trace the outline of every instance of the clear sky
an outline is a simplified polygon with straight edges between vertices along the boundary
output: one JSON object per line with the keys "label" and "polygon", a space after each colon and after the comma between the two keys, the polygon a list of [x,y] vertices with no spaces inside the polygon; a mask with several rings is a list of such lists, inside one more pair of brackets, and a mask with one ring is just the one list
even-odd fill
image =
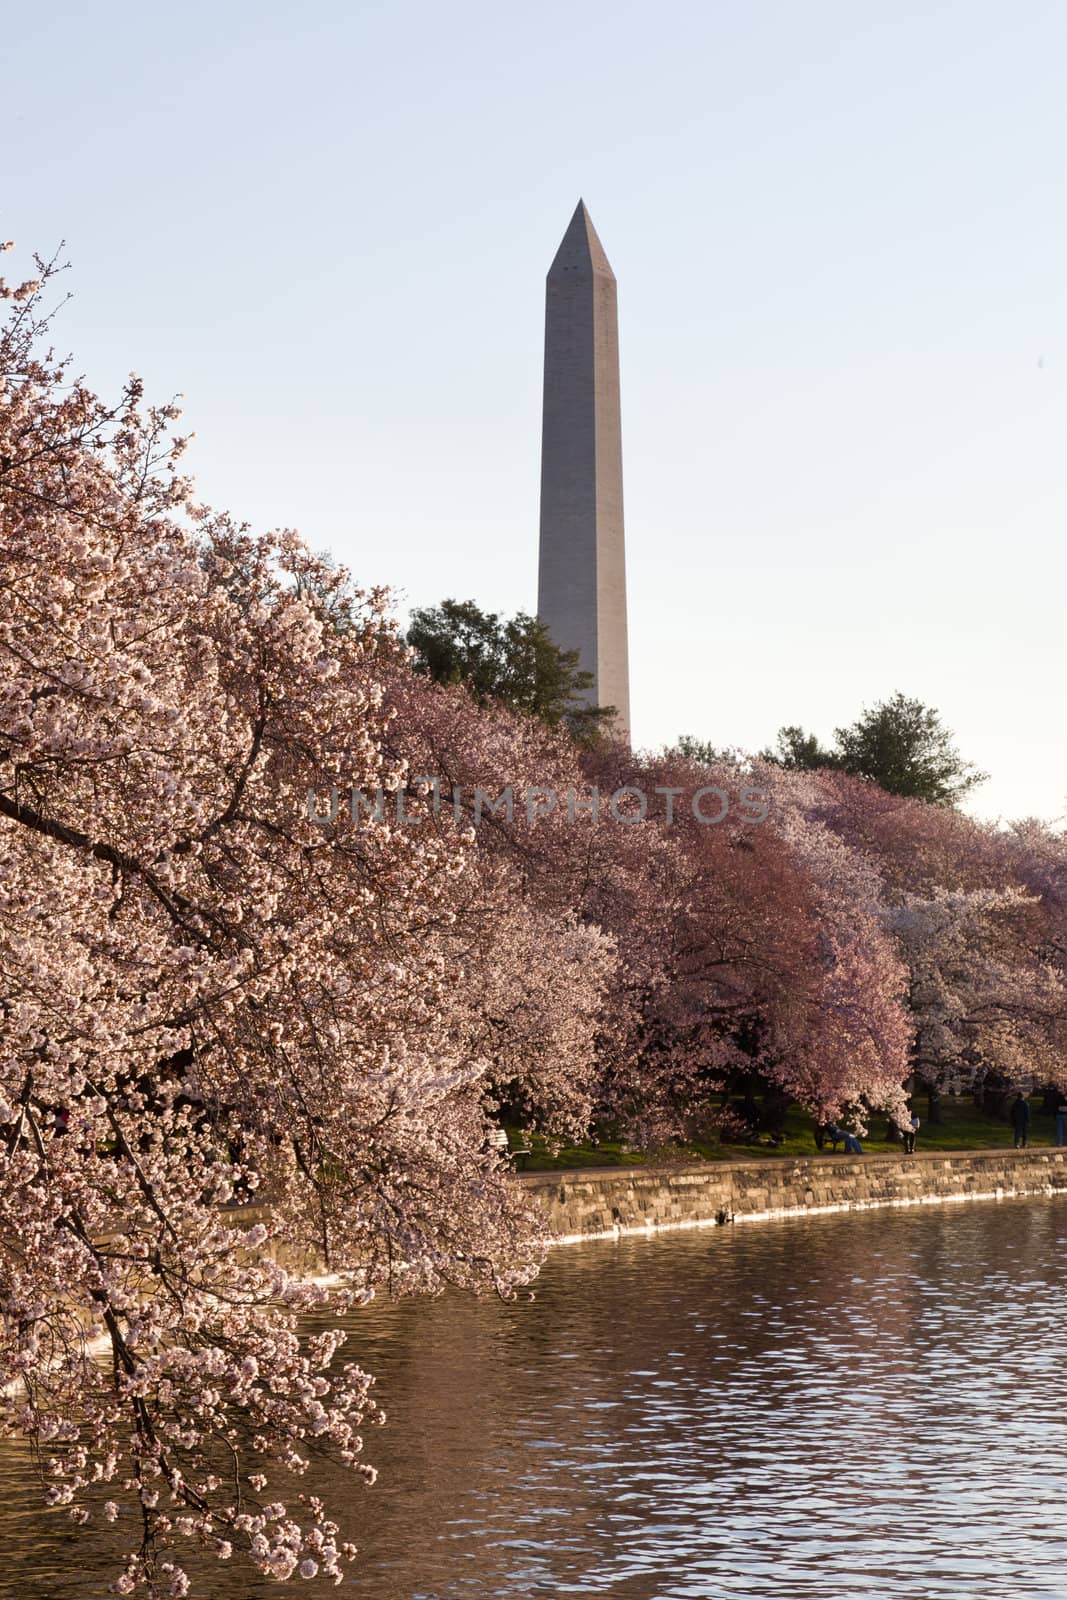
{"label": "clear sky", "polygon": [[823,735],[898,688],[939,707],[966,754],[993,775],[974,805],[982,814],[1062,816],[1067,809],[1067,658],[1062,623],[1067,582],[1067,7],[1059,0],[743,0],[408,3],[93,5],[56,0],[6,16],[0,233],[19,242],[9,273],[65,237],[75,299],[63,314],[60,340],[105,391],[134,368],[158,399],[182,390],[202,494],[259,525],[291,525],[411,606],[453,595],[507,611],[535,608],[544,275],[579,195],[584,196],[619,280],[634,737],[649,746],[689,731],[721,745],[762,746],[788,721]]}

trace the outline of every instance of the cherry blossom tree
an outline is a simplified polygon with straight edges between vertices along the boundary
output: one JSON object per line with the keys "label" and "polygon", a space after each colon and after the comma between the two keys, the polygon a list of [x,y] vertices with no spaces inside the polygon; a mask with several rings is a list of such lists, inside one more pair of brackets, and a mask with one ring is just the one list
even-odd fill
{"label": "cherry blossom tree", "polygon": [[616,940],[588,916],[575,882],[578,860],[587,862],[596,825],[579,801],[588,788],[571,735],[534,717],[499,705],[480,706],[463,685],[441,686],[414,672],[398,657],[387,680],[387,752],[406,778],[402,808],[422,794],[426,823],[447,831],[457,823],[475,842],[460,884],[451,936],[465,973],[464,1048],[491,1062],[489,1076],[495,1095],[529,1126],[555,1136],[587,1133],[604,1054],[616,1023],[608,1021],[617,967]]}
{"label": "cherry blossom tree", "polygon": [[[803,822],[827,830],[863,873],[846,896],[862,916],[892,938],[907,971],[906,1000],[913,1027],[911,1070],[933,1095],[980,1088],[989,1081],[1028,1089],[1038,1083],[1061,1081],[1067,1068],[1067,991],[1063,966],[1065,928],[1061,839],[1032,823],[1006,832],[946,807],[890,795],[874,784],[840,774],[781,775],[775,793],[791,792]],[[863,944],[871,949],[869,930]]]}
{"label": "cherry blossom tree", "polygon": [[[821,1119],[858,1111],[861,1102],[890,1109],[902,1107],[901,1083],[907,1068],[908,1025],[900,1004],[904,974],[891,943],[857,901],[860,885],[856,865],[810,822],[800,827],[770,780],[784,786],[785,776],[725,761],[708,768],[670,757],[634,763],[628,781],[649,790],[673,791],[678,797],[673,825],[662,828],[661,876],[649,881],[638,868],[631,881],[641,885],[641,903],[631,922],[646,931],[640,980],[641,1006],[650,1038],[670,1045],[671,1071],[681,1075],[670,1099],[691,1112],[695,1097],[686,1082],[697,1069],[709,1089],[733,1071],[756,1071],[785,1095],[800,1100]],[[709,812],[691,801],[703,786],[729,798],[730,809],[717,824],[700,820]],[[747,792],[761,795],[766,803],[755,814],[734,803]],[[647,1071],[648,1043],[641,1052]]]}
{"label": "cherry blossom tree", "polygon": [[[183,1594],[182,1545],[249,1557],[265,1574],[339,1577],[353,1549],[298,1480],[313,1454],[364,1477],[361,1429],[377,1417],[367,1374],[339,1360],[338,1315],[383,1285],[395,1292],[435,1291],[446,1283],[505,1291],[537,1270],[541,1223],[485,1142],[489,1074],[522,1076],[521,1045],[568,1057],[585,1049],[590,992],[576,981],[588,954],[596,978],[610,954],[600,939],[570,923],[522,922],[486,878],[470,890],[470,830],[361,817],[359,828],[329,822],[331,786],[398,793],[409,776],[387,747],[386,669],[398,647],[380,595],[355,596],[291,534],[260,538],[199,506],[178,473],[173,407],[145,407],[136,381],[109,407],[41,348],[43,286],[19,286],[0,348],[0,1236],[0,1427],[30,1436],[50,1501],[81,1523],[101,1515],[130,1530],[118,1591]],[[503,971],[487,961],[478,941],[501,941],[529,971],[522,1026],[501,1055],[493,1018],[506,1012]],[[317,1260],[334,1278],[315,1285],[278,1262]],[[300,1317],[316,1308],[325,1331],[301,1338]]]}
{"label": "cherry blossom tree", "polygon": [[[595,1073],[590,1100],[572,1108],[580,1118],[592,1110],[647,1144],[714,1129],[721,1120],[721,1091],[736,1074],[759,1074],[821,1115],[837,1115],[860,1102],[901,1107],[910,1024],[901,1004],[906,978],[893,944],[870,912],[856,917],[857,858],[823,826],[805,823],[808,851],[787,831],[785,813],[742,804],[743,777],[727,764],[712,771],[678,755],[653,761],[607,741],[591,752],[535,719],[500,707],[479,708],[462,688],[429,685],[399,668],[388,695],[396,713],[388,736],[408,770],[440,785],[444,805],[452,795],[480,841],[469,889],[485,874],[504,878],[526,917],[545,913],[614,942],[615,965],[604,974],[609,999],[594,1030]],[[555,1113],[573,1096],[589,1053],[575,1050],[554,1083]],[[824,853],[848,859],[853,878],[823,865],[813,839]],[[521,994],[526,960],[507,982],[512,993]]]}

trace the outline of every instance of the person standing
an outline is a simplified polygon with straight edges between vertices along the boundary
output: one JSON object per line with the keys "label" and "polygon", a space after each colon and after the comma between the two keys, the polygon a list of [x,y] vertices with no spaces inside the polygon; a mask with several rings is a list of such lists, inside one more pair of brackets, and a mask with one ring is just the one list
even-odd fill
{"label": "person standing", "polygon": [[1030,1108],[1028,1100],[1019,1092],[1011,1108],[1011,1116],[1014,1132],[1014,1149],[1027,1148],[1030,1117]]}
{"label": "person standing", "polygon": [[1057,1103],[1055,1116],[1056,1136],[1056,1142],[1058,1146],[1063,1146],[1067,1137],[1067,1092],[1060,1091],[1057,1097]]}
{"label": "person standing", "polygon": [[920,1126],[920,1118],[912,1112],[906,1120],[901,1130],[904,1144],[904,1154],[914,1154],[916,1135]]}

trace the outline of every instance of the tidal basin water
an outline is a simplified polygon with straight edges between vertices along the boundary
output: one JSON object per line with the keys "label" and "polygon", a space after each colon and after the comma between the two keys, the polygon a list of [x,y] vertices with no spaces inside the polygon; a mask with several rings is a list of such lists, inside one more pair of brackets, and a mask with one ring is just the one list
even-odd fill
{"label": "tidal basin water", "polygon": [[[390,1425],[368,1435],[367,1452],[382,1474],[373,1490],[342,1488],[341,1519],[363,1554],[341,1591],[363,1600],[484,1600],[603,1595],[625,1600],[894,1596],[1063,1600],[1067,1595],[1067,1198],[921,1207],[768,1222],[561,1248],[551,1255],[531,1303],[442,1301],[374,1306],[356,1317],[350,1350],[375,1373]],[[8,1447],[0,1458],[0,1593],[35,1600],[98,1600],[108,1585],[101,1534],[79,1535],[57,1514],[40,1512],[27,1484],[27,1454]],[[276,1586],[215,1562],[197,1570],[197,1591],[215,1600],[319,1592],[301,1581]]]}

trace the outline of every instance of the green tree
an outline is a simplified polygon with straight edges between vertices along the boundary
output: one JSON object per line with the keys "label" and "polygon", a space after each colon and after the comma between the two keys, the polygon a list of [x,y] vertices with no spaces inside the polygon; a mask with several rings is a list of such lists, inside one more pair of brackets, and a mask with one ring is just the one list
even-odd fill
{"label": "green tree", "polygon": [[723,753],[708,741],[700,739],[693,735],[682,734],[669,752],[702,765],[713,765],[720,759]]}
{"label": "green tree", "polygon": [[724,766],[745,770],[751,765],[751,757],[738,747],[718,747],[707,741],[688,734],[683,734],[664,752],[669,756],[677,756],[703,766]]}
{"label": "green tree", "polygon": [[779,729],[775,749],[762,752],[763,758],[788,769],[809,771],[840,766],[840,761],[833,751],[827,749],[820,744],[816,735],[807,733],[801,726],[789,725]]}
{"label": "green tree", "polygon": [[889,792],[941,805],[955,805],[988,776],[962,758],[936,710],[899,692],[890,699],[864,711],[853,725],[835,730],[837,763],[846,772],[876,781]]}
{"label": "green tree", "polygon": [[523,611],[508,619],[482,610],[474,601],[444,600],[440,605],[414,610],[406,639],[415,653],[414,668],[442,684],[463,683],[479,703],[498,702],[554,725],[564,722],[581,741],[592,742],[614,717],[614,707],[590,706],[585,699],[593,685],[593,675],[579,667],[579,652],[559,648],[542,622]]}
{"label": "green tree", "polygon": [[988,776],[963,759],[955,746],[954,739],[935,709],[900,692],[868,709],[851,725],[835,730],[835,744],[830,750],[821,746],[816,736],[795,725],[780,729],[775,751],[764,751],[765,758],[785,767],[799,770],[836,769],[877,782],[887,792],[941,805],[955,805]]}

